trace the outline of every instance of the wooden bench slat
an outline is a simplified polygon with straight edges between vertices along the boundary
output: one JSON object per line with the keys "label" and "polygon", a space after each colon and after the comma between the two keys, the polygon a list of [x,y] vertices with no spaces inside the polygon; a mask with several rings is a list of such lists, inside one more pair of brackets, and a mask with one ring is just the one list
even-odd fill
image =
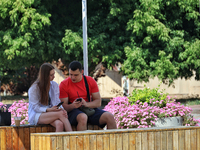
{"label": "wooden bench slat", "polygon": [[95,150],[97,150],[97,145],[96,136],[98,135],[90,135],[90,149]]}
{"label": "wooden bench slat", "polygon": [[123,133],[123,143],[122,141],[123,146],[123,150],[128,150],[129,146],[129,141],[128,143],[129,139],[129,134],[127,133]]}
{"label": "wooden bench slat", "polygon": [[179,132],[178,130],[178,145],[179,145],[178,149],[180,150],[184,150],[185,148],[185,144],[184,140],[185,138],[185,132],[180,130]]}
{"label": "wooden bench slat", "polygon": [[90,146],[89,148],[90,143],[89,139],[89,135],[84,135],[84,150],[90,150]]}
{"label": "wooden bench slat", "polygon": [[155,150],[161,150],[161,132],[156,132],[155,135]]}
{"label": "wooden bench slat", "polygon": [[[200,129],[197,129],[197,140],[199,139],[200,140]],[[198,141],[197,142],[197,150],[200,150],[200,141]]]}
{"label": "wooden bench slat", "polygon": [[173,131],[173,150],[178,150],[178,131]]}
{"label": "wooden bench slat", "polygon": [[161,135],[161,149],[164,150],[168,150],[167,147],[167,131],[163,131]]}
{"label": "wooden bench slat", "polygon": [[190,137],[190,130],[185,130],[185,134],[184,143],[186,143],[185,148],[185,150],[190,150],[190,138],[187,137]]}
{"label": "wooden bench slat", "polygon": [[69,136],[64,136],[66,137],[63,137],[64,142],[64,146],[65,150],[70,150],[69,143]]}
{"label": "wooden bench slat", "polygon": [[105,149],[110,150],[110,140],[109,142],[110,135],[108,134],[104,134],[103,137],[103,141],[104,145],[103,143],[103,149],[105,150],[107,150]]}
{"label": "wooden bench slat", "polygon": [[141,146],[141,133],[137,133],[136,136],[136,150],[141,150],[142,149]]}
{"label": "wooden bench slat", "polygon": [[147,146],[148,148],[147,137],[147,132],[143,132],[145,133],[142,133],[142,140],[141,138],[142,142],[141,140],[142,146],[142,150],[147,150],[148,149]]}
{"label": "wooden bench slat", "polygon": [[84,140],[83,142],[83,136],[80,136],[76,138],[77,140],[77,149],[80,150],[84,150],[84,142],[83,144]]}
{"label": "wooden bench slat", "polygon": [[97,145],[96,143],[97,150],[103,150],[103,143],[104,145],[103,140],[103,136],[101,135],[97,135],[96,139],[97,137],[96,141],[97,139]]}
{"label": "wooden bench slat", "polygon": [[76,137],[78,136],[71,136],[69,140],[70,150],[76,150],[77,148]]}
{"label": "wooden bench slat", "polygon": [[168,149],[173,149],[173,132],[172,131],[168,131],[167,134],[167,144],[168,142],[167,149],[170,150]]}
{"label": "wooden bench slat", "polygon": [[25,150],[29,150],[30,148],[30,128],[29,127],[25,127],[24,130],[24,137],[25,141],[24,139],[24,144]]}
{"label": "wooden bench slat", "polygon": [[24,149],[24,142],[25,144],[24,139],[24,128],[20,128],[18,129],[19,131],[19,139],[18,137],[19,143],[19,149],[21,149],[19,150]]}
{"label": "wooden bench slat", "polygon": [[[35,136],[33,135],[31,135],[31,140],[30,141],[32,149],[34,147],[35,149],[34,144],[35,146]],[[50,143],[51,143],[51,142],[50,141]]]}
{"label": "wooden bench slat", "polygon": [[13,149],[12,145],[13,147],[12,138],[12,129],[10,128],[6,128],[6,144],[5,142],[6,146],[6,149],[10,149],[9,150]]}
{"label": "wooden bench slat", "polygon": [[5,128],[1,130],[1,150],[6,150],[6,128]]}
{"label": "wooden bench slat", "polygon": [[123,150],[123,144],[122,146],[123,139],[122,138],[122,134],[120,133],[121,134],[116,134],[116,146],[118,150]]}
{"label": "wooden bench slat", "polygon": [[110,150],[116,150],[117,149],[116,146],[116,136],[115,138],[116,134],[110,134],[110,138],[109,136],[110,140],[110,145],[109,143],[110,147]]}
{"label": "wooden bench slat", "polygon": [[149,150],[154,150],[155,141],[154,134],[153,132],[148,132],[147,135],[147,141]]}
{"label": "wooden bench slat", "polygon": [[18,128],[17,127],[12,129],[13,137],[13,149],[17,150],[18,148],[19,143],[18,145],[19,140],[18,136],[19,137],[18,135],[19,133],[18,132]]}
{"label": "wooden bench slat", "polygon": [[[191,142],[190,140],[191,146],[191,150],[196,150],[197,149],[197,138],[196,140],[197,136],[197,131],[196,130],[192,130],[190,131],[191,135]],[[198,140],[199,143],[200,141],[200,140]]]}

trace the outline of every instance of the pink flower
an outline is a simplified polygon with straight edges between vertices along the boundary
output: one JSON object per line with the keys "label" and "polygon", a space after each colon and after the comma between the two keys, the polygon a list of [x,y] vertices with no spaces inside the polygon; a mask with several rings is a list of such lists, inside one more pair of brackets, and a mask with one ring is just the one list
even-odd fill
{"label": "pink flower", "polygon": [[143,103],[138,100],[135,104],[131,105],[128,98],[126,97],[115,97],[105,106],[104,110],[111,112],[114,115],[116,123],[118,128],[145,128],[150,127],[154,125],[157,118],[163,117],[180,116],[184,117],[184,125],[187,126],[194,126],[199,124],[200,120],[196,120],[192,117],[188,117],[192,114],[190,112],[192,111],[191,108],[185,107],[185,106],[175,102],[169,101],[171,97],[168,97],[168,102],[167,102],[165,107],[159,107],[158,103],[159,104],[163,104],[163,100],[151,103],[151,99],[149,105],[147,102]]}
{"label": "pink flower", "polygon": [[13,126],[15,122],[14,121],[14,117],[21,117],[22,122],[21,120],[20,124],[28,124],[28,109],[29,103],[25,102],[25,100],[20,100],[17,102],[18,101],[13,102],[13,104],[9,107],[8,111],[11,112],[12,117],[11,122],[11,123]]}

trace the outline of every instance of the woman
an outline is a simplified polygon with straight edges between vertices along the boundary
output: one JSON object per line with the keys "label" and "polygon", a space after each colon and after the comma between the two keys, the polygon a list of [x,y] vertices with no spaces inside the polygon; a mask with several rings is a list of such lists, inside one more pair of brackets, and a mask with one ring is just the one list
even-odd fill
{"label": "woman", "polygon": [[56,128],[56,132],[68,131],[72,131],[71,125],[70,124],[68,120],[68,117],[67,112],[62,108],[64,107],[58,108],[56,105],[60,103],[59,94],[59,89],[58,84],[54,81],[53,81],[55,73],[54,67],[50,64],[49,63],[45,63],[43,64],[42,64],[39,71],[39,75],[37,79],[28,90],[29,100],[29,107],[28,111],[29,119],[29,123],[34,125],[41,124],[50,124]]}

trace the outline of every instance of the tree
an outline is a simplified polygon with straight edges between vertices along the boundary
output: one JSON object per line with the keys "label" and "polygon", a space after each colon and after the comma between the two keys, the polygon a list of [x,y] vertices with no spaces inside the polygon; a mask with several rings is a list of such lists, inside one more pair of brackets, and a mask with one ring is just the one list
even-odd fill
{"label": "tree", "polygon": [[[199,20],[200,16],[198,11],[199,9],[199,2],[195,0],[188,1],[186,0],[129,0],[117,1],[119,0],[105,1],[102,0],[97,3],[93,1],[88,2],[88,46],[90,67],[93,63],[95,65],[102,61],[108,68],[112,67],[117,62],[122,63],[122,71],[131,79],[135,79],[139,81],[148,81],[156,76],[165,83],[171,85],[175,79],[180,77],[188,79],[194,75],[198,81],[200,72],[199,67],[199,59],[200,47],[199,38],[200,24]],[[66,31],[67,35],[63,38],[65,42],[70,40],[69,35],[74,35],[75,38],[77,33]],[[74,49],[68,48],[68,52],[72,51]]]}
{"label": "tree", "polygon": [[49,17],[52,15],[47,12],[45,7],[38,1],[35,2],[30,0],[25,1],[19,0],[14,1],[6,0],[0,0],[0,16],[1,14],[0,22],[0,26],[1,30],[0,33],[1,55],[0,59],[1,63],[1,68],[4,66],[9,66],[9,69],[17,69],[25,64],[29,66],[33,64],[38,61],[41,62],[48,60],[50,56],[43,52],[48,49],[44,47],[48,47],[48,40],[44,39],[47,38],[45,34],[47,32],[45,27],[50,26],[50,21]]}
{"label": "tree", "polygon": [[[200,26],[198,9],[200,4],[195,0],[168,0],[125,0],[121,1],[117,0],[98,0],[100,1],[91,0],[87,1],[88,31],[88,47],[89,69],[90,75],[94,73],[95,66],[100,63],[104,64],[107,68],[111,68],[119,61],[122,65],[122,71],[131,79],[135,79],[139,81],[146,81],[156,76],[164,82],[169,81],[169,85],[178,77],[190,78],[194,73],[199,81],[199,41],[199,32]],[[81,0],[39,0],[35,1],[29,0],[0,0],[0,43],[1,47],[0,52],[0,63],[1,74],[5,76],[7,68],[15,70],[33,65],[38,66],[45,62],[49,62],[61,58],[65,65],[75,59],[83,62],[82,23],[82,11]]]}
{"label": "tree", "polygon": [[[40,5],[40,1],[35,2],[30,0],[28,1],[23,1],[19,0],[15,1],[5,0],[1,0],[0,3],[0,43],[1,47],[0,52],[1,58],[0,56],[1,79],[4,83],[9,82],[11,78],[12,80],[20,77],[23,73],[18,73],[26,67],[43,62],[51,58],[50,55],[43,54],[46,49],[39,49],[42,47],[46,47],[48,42],[44,41],[46,31],[44,26],[48,27],[50,24],[50,19],[49,21],[50,14],[46,11],[44,6]],[[9,80],[4,80],[7,78]]]}
{"label": "tree", "polygon": [[129,20],[127,26],[127,30],[132,32],[130,39],[131,39],[131,44],[124,48],[127,58],[124,62],[123,67],[123,71],[131,78],[137,79],[139,81],[148,81],[152,76],[152,78],[156,76],[164,82],[170,84],[176,79],[180,77],[183,78],[183,77],[187,79],[194,75],[197,80],[199,80],[200,70],[199,71],[200,63],[200,57],[199,59],[200,51],[200,23],[199,18],[200,16],[198,10],[199,6],[199,2],[195,0],[188,1],[186,0],[156,0],[158,1],[150,0],[140,0],[140,3],[136,3],[140,6],[135,9],[133,14],[133,18]]}

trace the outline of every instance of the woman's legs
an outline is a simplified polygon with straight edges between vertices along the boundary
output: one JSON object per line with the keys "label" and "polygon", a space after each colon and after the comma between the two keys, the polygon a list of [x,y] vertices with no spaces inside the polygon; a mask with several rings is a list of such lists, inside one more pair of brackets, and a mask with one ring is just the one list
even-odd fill
{"label": "woman's legs", "polygon": [[51,123],[50,124],[56,128],[56,131],[54,132],[63,132],[64,130],[64,125],[60,120],[56,120]]}
{"label": "woman's legs", "polygon": [[70,124],[68,120],[69,119],[65,117],[63,111],[61,110],[62,111],[50,112],[46,112],[41,114],[38,121],[38,124],[50,124],[57,120],[60,120],[64,125],[65,131],[72,131],[71,125]]}

